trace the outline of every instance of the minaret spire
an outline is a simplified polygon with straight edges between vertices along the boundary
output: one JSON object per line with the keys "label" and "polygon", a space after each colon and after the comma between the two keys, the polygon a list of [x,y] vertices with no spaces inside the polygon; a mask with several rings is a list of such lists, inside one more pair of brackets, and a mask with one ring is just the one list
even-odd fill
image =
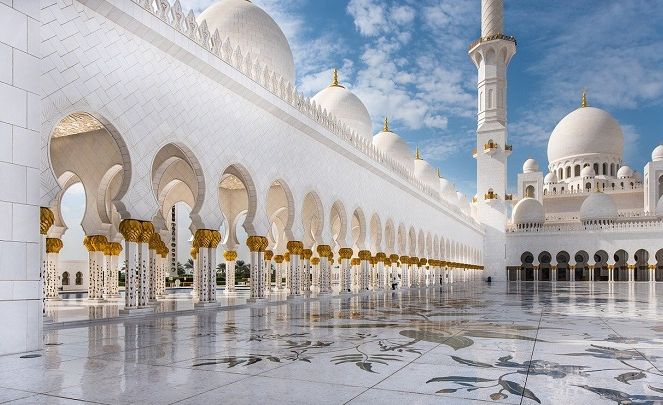
{"label": "minaret spire", "polygon": [[383,132],[390,132],[389,126],[389,122],[388,117],[385,116],[384,121]]}
{"label": "minaret spire", "polygon": [[472,43],[469,49],[469,54],[478,71],[477,90],[478,107],[476,141],[476,150],[482,150],[486,144],[495,144],[499,147],[489,154],[483,153],[474,154],[477,166],[477,196],[485,196],[477,202],[477,218],[485,227],[483,258],[486,270],[485,275],[499,281],[506,280],[506,260],[505,256],[507,217],[507,205],[511,203],[507,196],[507,176],[508,158],[512,149],[508,143],[507,116],[507,72],[510,61],[516,52],[516,38],[506,35],[504,24],[504,0],[481,0],[481,37]]}
{"label": "minaret spire", "polygon": [[421,156],[419,147],[417,145],[416,150],[416,154],[415,159],[417,160],[421,160]]}

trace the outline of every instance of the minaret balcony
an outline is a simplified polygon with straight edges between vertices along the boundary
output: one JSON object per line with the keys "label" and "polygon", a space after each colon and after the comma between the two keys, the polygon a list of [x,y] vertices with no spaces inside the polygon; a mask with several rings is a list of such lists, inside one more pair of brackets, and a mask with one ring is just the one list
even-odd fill
{"label": "minaret balcony", "polygon": [[483,153],[491,156],[498,152],[499,148],[499,146],[495,143],[491,141],[490,143],[484,144],[484,148]]}

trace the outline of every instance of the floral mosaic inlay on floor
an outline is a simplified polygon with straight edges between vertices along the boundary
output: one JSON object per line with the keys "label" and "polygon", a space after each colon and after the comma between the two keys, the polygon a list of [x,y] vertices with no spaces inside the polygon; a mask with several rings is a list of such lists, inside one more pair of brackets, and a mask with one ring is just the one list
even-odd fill
{"label": "floral mosaic inlay on floor", "polygon": [[467,284],[458,286],[310,300],[293,300],[283,303],[221,311],[212,310],[177,316],[172,315],[99,322],[89,326],[46,331],[46,347],[41,357],[28,358],[0,357],[0,400],[21,403],[67,403],[79,400],[101,403],[284,403],[469,403],[475,401],[527,404],[578,403],[654,404],[663,402],[663,325],[660,320],[662,288],[650,283],[600,284],[547,284],[495,285]]}

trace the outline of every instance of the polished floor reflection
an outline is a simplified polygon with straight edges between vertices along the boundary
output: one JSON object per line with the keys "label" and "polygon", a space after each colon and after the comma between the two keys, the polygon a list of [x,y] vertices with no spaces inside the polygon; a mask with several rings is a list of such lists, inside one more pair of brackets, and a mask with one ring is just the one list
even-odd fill
{"label": "polished floor reflection", "polygon": [[520,284],[503,285],[468,284],[431,290],[417,290],[308,301],[304,300],[237,309],[99,323],[81,327],[45,331],[45,350],[36,358],[0,357],[0,402],[27,403],[72,403],[76,402],[156,404],[169,403],[236,403],[245,404],[439,403],[460,404],[481,401],[515,404],[603,404],[654,404],[663,402],[663,286],[651,284]]}

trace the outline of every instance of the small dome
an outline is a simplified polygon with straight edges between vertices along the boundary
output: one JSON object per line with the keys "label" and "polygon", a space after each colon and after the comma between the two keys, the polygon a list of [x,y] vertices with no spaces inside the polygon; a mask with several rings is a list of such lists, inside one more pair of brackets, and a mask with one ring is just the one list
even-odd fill
{"label": "small dome", "polygon": [[512,214],[512,222],[517,225],[528,224],[543,224],[545,221],[545,217],[543,205],[538,200],[528,197],[521,200],[514,206]]}
{"label": "small dome", "polygon": [[296,81],[294,60],[291,48],[283,32],[273,19],[262,9],[249,1],[243,0],[220,0],[210,6],[201,13],[197,19],[199,24],[206,19],[209,30],[212,36],[217,29],[222,40],[229,38],[232,48],[239,46],[243,56],[250,52],[253,58],[257,58],[262,66],[267,66],[272,70],[294,85]]}
{"label": "small dome", "polygon": [[311,100],[314,101],[329,113],[337,118],[346,124],[360,136],[370,140],[372,133],[372,123],[370,115],[363,102],[352,92],[339,84],[337,72],[335,69],[332,84],[315,95]]}
{"label": "small dome", "polygon": [[612,219],[618,217],[618,211],[616,205],[613,200],[608,194],[600,192],[591,192],[582,205],[580,211],[580,219],[583,221]]}
{"label": "small dome", "polygon": [[442,198],[451,203],[453,203],[456,197],[456,193],[454,185],[445,178],[439,178],[440,190],[440,194]]}
{"label": "small dome", "polygon": [[585,166],[582,170],[581,169],[580,176],[584,178],[590,177],[594,177],[597,175],[596,174],[594,170],[591,166]]}
{"label": "small dome", "polygon": [[570,113],[559,122],[551,134],[548,145],[548,161],[552,164],[566,158],[590,154],[606,154],[618,159],[623,157],[624,139],[622,131],[617,121],[606,111],[592,107],[581,107]]}
{"label": "small dome", "polygon": [[661,161],[663,161],[663,145],[659,145],[653,150],[652,155],[652,161],[656,162]]}
{"label": "small dome", "polygon": [[395,133],[390,130],[387,118],[385,118],[385,124],[382,132],[380,132],[373,137],[372,142],[376,148],[395,160],[412,173],[414,170],[414,165],[412,152],[406,142]]}
{"label": "small dome", "polygon": [[422,182],[428,186],[436,190],[439,190],[439,178],[436,172],[430,164],[426,161],[422,159],[414,159],[414,174],[416,179]]}
{"label": "small dome", "polygon": [[539,170],[539,166],[537,162],[533,159],[530,158],[525,161],[523,165],[523,173],[531,173],[538,172]]}
{"label": "small dome", "polygon": [[630,178],[634,176],[634,171],[628,166],[621,166],[617,173],[617,177],[620,178]]}
{"label": "small dome", "polygon": [[544,181],[545,184],[556,183],[559,181],[555,172],[550,172],[545,176]]}

